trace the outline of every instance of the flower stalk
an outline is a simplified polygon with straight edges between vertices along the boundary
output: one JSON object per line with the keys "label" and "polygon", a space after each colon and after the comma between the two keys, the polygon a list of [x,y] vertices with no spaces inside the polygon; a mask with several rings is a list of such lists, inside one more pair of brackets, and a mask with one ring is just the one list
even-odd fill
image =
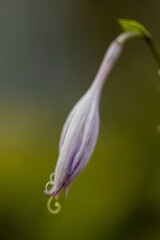
{"label": "flower stalk", "polygon": [[153,56],[155,59],[160,70],[160,54],[155,44],[156,43],[154,43],[152,38],[146,38],[145,40],[147,44],[150,49],[152,54],[153,54]]}

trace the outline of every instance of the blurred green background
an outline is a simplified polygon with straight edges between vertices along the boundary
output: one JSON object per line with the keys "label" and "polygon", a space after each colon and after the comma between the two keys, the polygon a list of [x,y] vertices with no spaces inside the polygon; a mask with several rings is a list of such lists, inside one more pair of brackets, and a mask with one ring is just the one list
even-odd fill
{"label": "blurred green background", "polygon": [[0,235],[3,240],[10,239],[15,240],[24,239],[55,239],[122,240],[156,240],[160,239],[160,135],[157,130],[160,119],[160,92],[158,88],[160,84],[160,79],[157,75],[157,66],[150,52],[142,41],[134,40],[127,43],[121,57],[106,83],[102,95],[100,109],[101,124],[98,142],[94,153],[86,169],[73,184],[69,192],[69,199],[65,200],[63,192],[60,198],[62,209],[59,215],[54,216],[49,214],[46,208],[47,197],[42,193],[49,175],[54,169],[57,159],[59,138],[63,124],[71,108],[90,85],[96,73],[108,45],[121,31],[117,23],[117,18],[125,18],[134,19],[144,24],[153,35],[160,49],[160,0],[124,1],[112,0],[105,1],[101,0],[13,0],[0,0],[0,190]]}

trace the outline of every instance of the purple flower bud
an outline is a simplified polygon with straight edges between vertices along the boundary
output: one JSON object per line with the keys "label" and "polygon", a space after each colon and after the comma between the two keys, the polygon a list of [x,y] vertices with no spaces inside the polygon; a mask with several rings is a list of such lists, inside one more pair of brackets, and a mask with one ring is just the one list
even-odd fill
{"label": "purple flower bud", "polygon": [[69,115],[63,128],[60,140],[59,151],[59,155],[57,163],[55,170],[54,179],[54,184],[52,181],[49,183],[53,184],[50,190],[44,192],[50,196],[54,195],[57,199],[58,198],[60,191],[64,186],[65,190],[65,195],[67,199],[67,195],[69,187],[76,177],[80,174],[87,164],[94,150],[95,144],[96,144],[99,131],[99,101],[103,85],[107,77],[121,53],[122,49],[122,44],[116,40],[110,45],[110,46],[104,58],[99,70],[93,83],[89,89],[77,103],[72,110]]}

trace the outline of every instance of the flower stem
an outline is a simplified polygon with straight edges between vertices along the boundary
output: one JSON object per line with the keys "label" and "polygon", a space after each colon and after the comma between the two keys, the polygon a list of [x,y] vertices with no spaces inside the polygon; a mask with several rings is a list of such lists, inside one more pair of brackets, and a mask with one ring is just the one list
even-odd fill
{"label": "flower stem", "polygon": [[152,38],[151,37],[149,38],[145,38],[145,41],[150,49],[154,57],[157,62],[159,69],[160,67],[160,54],[155,44],[154,43]]}
{"label": "flower stem", "polygon": [[94,81],[92,85],[92,88],[95,89],[99,88],[100,92],[101,91],[106,80],[112,69],[116,63],[120,56],[122,52],[124,44],[129,40],[131,39],[138,38],[143,38],[143,36],[141,33],[135,32],[123,32],[125,33],[121,33],[114,41],[113,40],[107,50],[99,69]]}
{"label": "flower stem", "polygon": [[[152,36],[148,30],[140,23],[134,20],[128,19],[119,19],[118,22],[120,25],[124,33],[131,33],[132,36],[133,32],[139,33],[141,35],[141,39],[143,39],[146,43],[150,49],[157,63],[159,68],[160,68],[160,54],[158,50],[153,41]],[[123,37],[123,35],[121,36]],[[123,38],[122,39],[123,42]]]}
{"label": "flower stem", "polygon": [[131,39],[136,38],[142,39],[143,37],[141,33],[135,32],[126,32],[122,33],[116,38],[117,42],[121,43],[122,44],[123,44],[127,41]]}
{"label": "flower stem", "polygon": [[150,35],[143,35],[139,32],[125,32],[121,34],[117,37],[117,40],[118,42],[123,44],[130,39],[137,38],[144,40],[151,51],[153,56],[155,59],[157,63],[159,68],[160,68],[160,53],[157,48],[154,42],[153,41],[152,36]]}

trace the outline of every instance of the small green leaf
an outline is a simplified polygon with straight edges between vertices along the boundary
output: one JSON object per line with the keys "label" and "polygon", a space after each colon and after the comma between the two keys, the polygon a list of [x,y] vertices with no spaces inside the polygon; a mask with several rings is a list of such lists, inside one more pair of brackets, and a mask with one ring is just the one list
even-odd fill
{"label": "small green leaf", "polygon": [[151,37],[151,35],[146,29],[143,25],[138,22],[134,20],[124,19],[119,19],[118,22],[119,23],[121,27],[124,32],[137,32],[141,33],[144,37],[150,39]]}

